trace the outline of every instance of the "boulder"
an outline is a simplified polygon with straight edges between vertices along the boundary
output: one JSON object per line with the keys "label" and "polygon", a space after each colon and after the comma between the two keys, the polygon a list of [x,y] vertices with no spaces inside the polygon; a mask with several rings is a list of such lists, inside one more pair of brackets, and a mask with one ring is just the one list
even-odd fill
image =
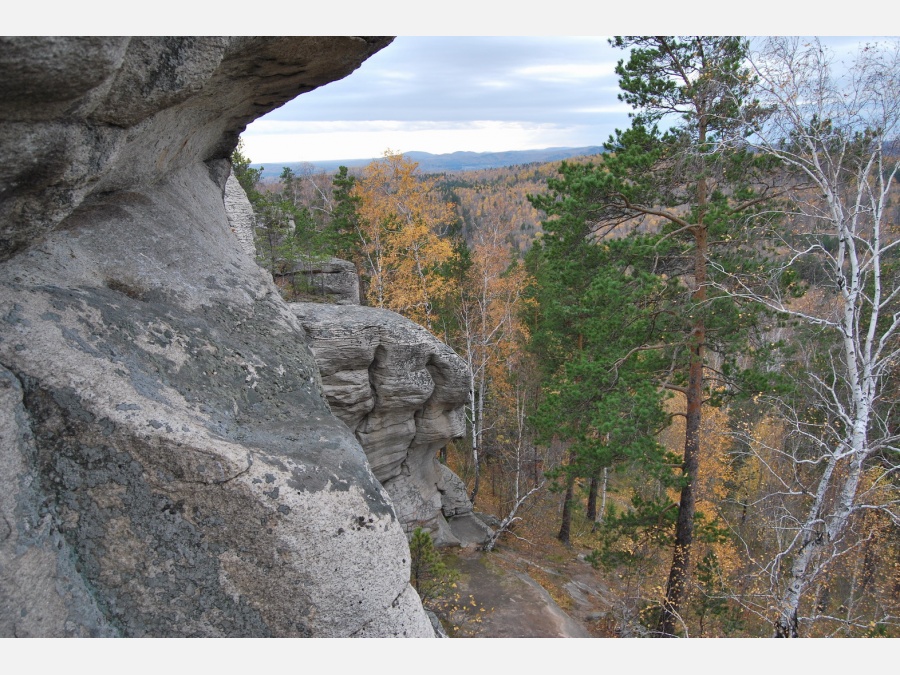
{"label": "boulder", "polygon": [[348,425],[364,449],[375,474],[391,496],[399,519],[409,534],[418,526],[429,530],[438,546],[484,543],[492,531],[474,516],[464,483],[435,457],[449,441],[465,434],[464,406],[468,397],[470,373],[466,364],[453,350],[421,326],[389,310],[359,306],[342,306],[312,303],[291,303],[290,307],[304,327],[322,379],[325,395],[335,415]]}
{"label": "boulder", "polygon": [[473,505],[469,499],[466,487],[462,480],[445,465],[440,465],[440,479],[436,485],[441,498],[441,512],[447,520],[453,536],[464,545],[471,544],[484,544],[488,542],[493,534],[492,526],[479,514],[475,514]]}
{"label": "boulder", "polygon": [[359,279],[355,265],[351,262],[333,257],[322,260],[308,259],[298,261],[293,268],[280,276],[285,280],[294,282],[294,288],[299,290],[302,295],[314,302],[324,302],[341,305],[360,305]]}
{"label": "boulder", "polygon": [[441,509],[444,516],[448,518],[473,512],[473,506],[468,497],[467,489],[463,481],[445,465],[439,465],[439,479],[437,485],[438,490],[441,496]]}
{"label": "boulder", "polygon": [[239,246],[223,204],[230,153],[246,123],[305,91],[347,75],[390,40],[385,38],[4,38],[0,39],[0,445],[2,493],[0,531],[0,636],[434,636],[429,620],[409,582],[409,553],[404,530],[352,431],[331,413],[302,327],[267,276]]}

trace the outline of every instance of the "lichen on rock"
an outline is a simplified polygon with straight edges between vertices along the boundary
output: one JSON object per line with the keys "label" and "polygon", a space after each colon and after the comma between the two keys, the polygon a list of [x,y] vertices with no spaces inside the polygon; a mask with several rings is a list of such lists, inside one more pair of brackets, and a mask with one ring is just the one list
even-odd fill
{"label": "lichen on rock", "polygon": [[331,413],[302,327],[265,274],[239,246],[222,205],[230,153],[246,123],[305,91],[347,75],[389,38],[0,38],[0,153],[0,349],[4,483],[0,535],[0,635],[247,636],[433,636],[429,621],[409,584],[408,549],[403,528],[354,435]]}

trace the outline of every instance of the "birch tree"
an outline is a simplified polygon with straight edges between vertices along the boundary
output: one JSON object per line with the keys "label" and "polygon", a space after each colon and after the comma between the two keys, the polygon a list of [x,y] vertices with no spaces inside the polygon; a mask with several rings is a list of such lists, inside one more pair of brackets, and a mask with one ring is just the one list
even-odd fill
{"label": "birch tree", "polygon": [[[768,581],[771,607],[767,607],[776,637],[795,637],[820,613],[810,601],[810,592],[836,562],[866,539],[854,523],[875,510],[900,526],[897,393],[887,389],[896,378],[900,346],[900,292],[896,195],[900,168],[900,41],[863,46],[851,62],[842,64],[818,41],[774,37],[765,41],[751,56],[760,108],[769,112],[762,122],[748,120],[754,152],[778,158],[793,184],[783,224],[776,229],[749,221],[747,231],[756,248],[767,243],[778,263],[752,274],[729,274],[721,267],[722,287],[735,296],[756,302],[794,321],[796,335],[805,337],[806,365],[797,369],[799,392],[794,401],[783,397],[773,400],[785,426],[785,441],[777,447],[748,446],[764,462],[760,463],[778,489],[749,505],[760,510],[769,502],[791,503],[778,520],[780,548],[757,569]],[[816,269],[817,287],[799,302],[804,275]]]}
{"label": "birch tree", "polygon": [[523,330],[519,318],[524,291],[529,282],[524,267],[514,260],[507,239],[515,229],[515,221],[502,211],[485,213],[471,235],[472,242],[470,248],[471,263],[462,286],[456,313],[459,326],[458,350],[470,369],[469,401],[467,411],[473,457],[474,481],[470,496],[474,504],[480,487],[480,463],[486,428],[485,409],[490,387],[503,386],[502,364],[517,347]]}

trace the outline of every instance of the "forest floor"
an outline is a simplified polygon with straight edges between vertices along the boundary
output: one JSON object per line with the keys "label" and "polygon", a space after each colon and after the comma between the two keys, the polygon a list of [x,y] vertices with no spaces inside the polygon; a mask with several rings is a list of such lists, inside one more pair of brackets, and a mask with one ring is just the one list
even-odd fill
{"label": "forest floor", "polygon": [[444,559],[448,566],[460,574],[455,595],[446,601],[443,614],[451,618],[449,632],[461,637],[616,637],[611,616],[615,597],[602,583],[599,575],[576,551],[558,543],[538,556],[527,546],[508,545],[489,553],[468,549],[459,549],[445,553]]}
{"label": "forest floor", "polygon": [[[444,563],[461,574],[454,595],[443,600],[438,615],[448,618],[448,633],[462,637],[635,637],[642,631],[639,613],[641,602],[640,575],[624,573],[620,570],[597,570],[585,558],[598,546],[597,537],[593,532],[593,524],[579,508],[573,512],[569,546],[557,540],[563,495],[546,489],[526,503],[518,514],[521,518],[511,531],[503,535],[492,552],[487,553],[467,548],[443,549]],[[502,518],[506,513],[497,495],[502,482],[495,484],[491,473],[486,473],[476,509]],[[461,456],[451,455],[450,467],[465,480],[469,477]]]}

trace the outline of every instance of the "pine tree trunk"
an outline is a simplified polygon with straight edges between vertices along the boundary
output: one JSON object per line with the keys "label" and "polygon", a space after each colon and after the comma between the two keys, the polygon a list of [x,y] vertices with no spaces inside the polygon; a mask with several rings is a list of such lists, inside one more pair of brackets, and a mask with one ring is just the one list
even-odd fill
{"label": "pine tree trunk", "polygon": [[[699,467],[701,414],[703,395],[703,384],[705,325],[698,305],[706,300],[708,234],[703,219],[707,198],[707,187],[705,179],[701,178],[697,186],[698,223],[693,229],[695,248],[694,268],[695,288],[692,297],[695,312],[690,343],[691,352],[688,385],[686,389],[686,422],[682,477],[684,481],[680,496],[676,526],[673,558],[667,583],[665,596],[657,631],[661,637],[673,637],[676,633],[676,628],[688,581],[688,574],[693,536],[693,522],[695,511],[695,487]],[[702,119],[699,140],[701,144],[705,142],[705,125]]]}
{"label": "pine tree trunk", "polygon": [[698,457],[700,448],[699,437],[701,417],[700,413],[702,389],[702,347],[697,345],[693,351],[688,392],[688,404],[684,458],[682,468],[682,475],[686,477],[686,481],[681,491],[677,518],[673,558],[666,589],[666,596],[663,606],[658,628],[661,637],[674,637],[688,578],[688,572],[693,535],[693,521],[695,510],[695,494],[694,490],[698,466]]}
{"label": "pine tree trunk", "polygon": [[597,500],[600,480],[598,474],[595,474],[590,478],[589,491],[586,512],[586,518],[592,522],[596,521],[597,515]]}

